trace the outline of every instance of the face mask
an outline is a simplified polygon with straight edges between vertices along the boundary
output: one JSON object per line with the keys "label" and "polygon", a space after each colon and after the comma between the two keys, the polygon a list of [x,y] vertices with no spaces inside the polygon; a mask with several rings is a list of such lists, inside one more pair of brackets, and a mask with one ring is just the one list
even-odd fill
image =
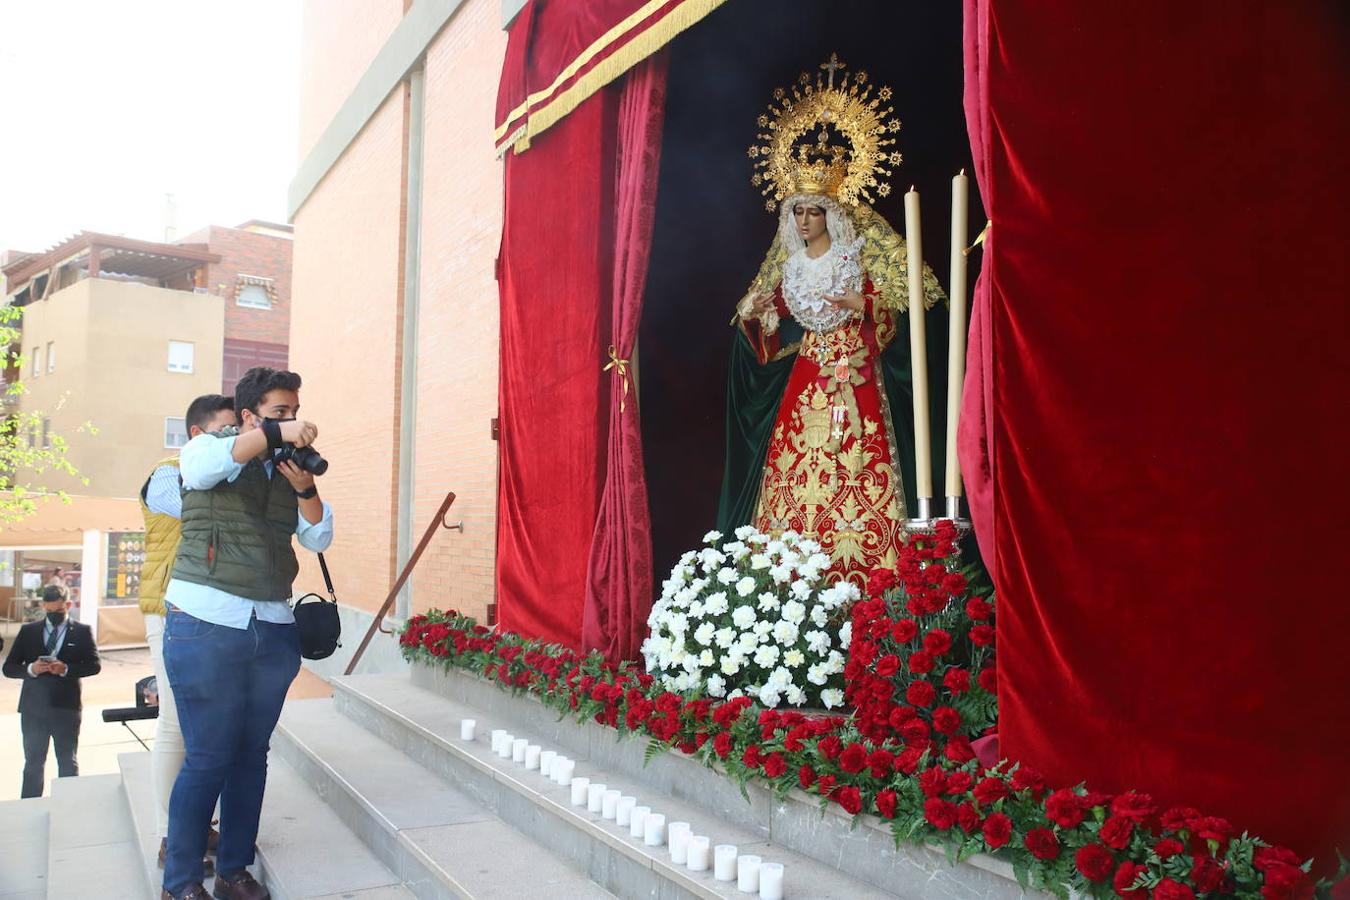
{"label": "face mask", "polygon": [[66,610],[59,610],[57,611],[48,611],[46,614],[47,621],[53,626],[59,626],[66,618]]}

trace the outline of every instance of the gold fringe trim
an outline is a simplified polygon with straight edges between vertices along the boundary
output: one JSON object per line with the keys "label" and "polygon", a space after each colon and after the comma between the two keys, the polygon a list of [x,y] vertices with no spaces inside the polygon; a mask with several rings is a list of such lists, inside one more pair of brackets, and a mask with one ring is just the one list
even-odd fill
{"label": "gold fringe trim", "polygon": [[[686,0],[660,20],[619,48],[552,100],[529,113],[525,125],[526,133],[515,140],[515,152],[520,153],[527,149],[532,139],[560,121],[601,88],[618,78],[635,65],[658,51],[678,35],[724,4],[728,0]],[[615,39],[611,35],[625,33],[632,28],[627,19],[590,48],[558,79],[563,81]],[[547,96],[553,87],[534,96]],[[654,1],[656,7],[667,0]]]}

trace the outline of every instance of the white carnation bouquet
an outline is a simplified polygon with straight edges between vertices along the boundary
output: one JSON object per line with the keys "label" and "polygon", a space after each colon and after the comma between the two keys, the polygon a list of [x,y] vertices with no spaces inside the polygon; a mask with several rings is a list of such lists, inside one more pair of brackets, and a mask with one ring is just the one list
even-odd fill
{"label": "white carnation bouquet", "polygon": [[724,542],[719,531],[705,534],[703,548],[683,554],[662,586],[662,594],[649,613],[649,634],[642,647],[647,669],[670,691],[702,693],[717,698],[751,697],[769,709],[780,705],[838,707],[844,703],[843,674],[850,637],[849,606],[861,596],[856,586],[844,581],[829,583],[830,559],[818,543],[788,530],[777,539],[746,526],[736,529],[735,540]]}

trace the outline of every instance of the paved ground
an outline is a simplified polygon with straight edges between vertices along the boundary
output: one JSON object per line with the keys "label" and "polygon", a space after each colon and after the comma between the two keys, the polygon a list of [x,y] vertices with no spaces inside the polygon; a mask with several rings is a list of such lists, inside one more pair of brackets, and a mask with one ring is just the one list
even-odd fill
{"label": "paved ground", "polygon": [[[138,680],[153,673],[148,648],[103,652],[101,674],[84,680],[82,687],[84,710],[78,758],[82,775],[118,773],[117,756],[122,753],[142,750],[136,740],[123,725],[104,723],[100,715],[104,708],[134,706],[134,686]],[[19,716],[16,712],[21,682],[15,679],[0,678],[0,801],[19,798],[23,757]],[[287,697],[299,699],[331,695],[331,690],[326,682],[302,668]],[[154,721],[128,723],[148,745],[153,746]],[[0,634],[5,640],[4,654],[8,651],[17,624],[0,623]],[[54,755],[49,751],[46,779],[57,777]]]}

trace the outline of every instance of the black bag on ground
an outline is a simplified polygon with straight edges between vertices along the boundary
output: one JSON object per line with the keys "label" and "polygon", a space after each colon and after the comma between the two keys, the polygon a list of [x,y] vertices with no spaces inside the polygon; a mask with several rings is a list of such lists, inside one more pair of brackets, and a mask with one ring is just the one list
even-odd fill
{"label": "black bag on ground", "polygon": [[337,601],[329,571],[323,554],[319,552],[318,556],[329,599],[325,599],[314,593],[305,594],[297,600],[293,608],[298,632],[301,654],[305,659],[318,660],[331,656],[340,645],[341,627]]}

